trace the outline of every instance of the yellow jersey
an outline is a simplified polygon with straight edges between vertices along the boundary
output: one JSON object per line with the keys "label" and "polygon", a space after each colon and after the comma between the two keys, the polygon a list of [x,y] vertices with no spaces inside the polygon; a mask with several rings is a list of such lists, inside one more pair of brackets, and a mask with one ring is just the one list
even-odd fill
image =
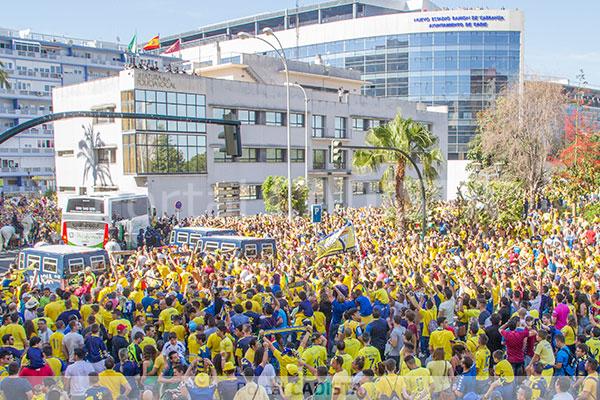
{"label": "yellow jersey", "polygon": [[429,341],[430,347],[434,350],[440,348],[444,349],[444,360],[449,361],[452,357],[452,341],[456,339],[454,333],[448,330],[439,328],[432,332],[431,333]]}
{"label": "yellow jersey", "polygon": [[480,346],[477,350],[475,354],[476,364],[476,381],[482,381],[489,379],[490,357],[490,352],[487,346]]}
{"label": "yellow jersey", "polygon": [[[327,352],[325,347],[318,345],[314,345],[304,349],[300,349],[300,354],[304,362],[310,366],[316,368],[320,366],[327,366]],[[304,375],[308,376],[312,376],[312,373],[308,370],[306,370]]]}
{"label": "yellow jersey", "polygon": [[365,360],[364,369],[373,369],[381,360],[381,356],[379,350],[372,346],[366,346],[358,351],[358,356],[363,356]]}
{"label": "yellow jersey", "polygon": [[502,384],[511,384],[514,380],[514,371],[512,365],[505,359],[494,366],[494,375],[500,378]]}
{"label": "yellow jersey", "polygon": [[427,368],[420,367],[409,371],[404,378],[407,392],[413,397],[419,395],[419,398],[429,398],[429,391],[432,384],[432,380],[430,372]]}

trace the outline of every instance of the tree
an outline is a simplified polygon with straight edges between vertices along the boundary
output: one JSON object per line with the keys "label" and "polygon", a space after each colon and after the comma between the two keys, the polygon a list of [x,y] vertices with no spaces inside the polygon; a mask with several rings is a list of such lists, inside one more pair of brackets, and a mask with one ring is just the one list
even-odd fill
{"label": "tree", "polygon": [[0,61],[0,88],[4,88],[3,87],[10,89],[10,85],[8,81],[8,73],[2,68],[4,68],[4,64]]}
{"label": "tree", "polygon": [[167,173],[180,172],[184,172],[184,168],[186,164],[185,158],[183,154],[177,147],[178,146],[169,145],[167,135],[160,135],[157,141],[156,156],[157,157],[152,159],[151,164],[150,171],[155,172]]}
{"label": "tree", "polygon": [[[368,145],[376,147],[390,147],[399,149],[410,155],[413,159],[421,164],[425,179],[430,182],[437,177],[437,167],[443,159],[442,153],[437,145],[438,139],[422,124],[409,118],[405,119],[398,114],[393,120],[384,125],[372,128],[367,134],[365,141]],[[354,167],[374,171],[385,168],[382,180],[394,179],[394,196],[401,225],[405,227],[405,207],[406,197],[404,185],[406,176],[407,164],[411,166],[410,162],[399,152],[387,150],[359,150],[354,153],[353,161]]]}
{"label": "tree", "polygon": [[478,120],[482,157],[504,164],[503,172],[508,178],[522,183],[527,197],[531,204],[535,204],[535,199],[547,179],[549,170],[548,157],[555,151],[560,142],[561,123],[564,117],[564,107],[567,99],[560,85],[542,81],[526,81],[521,89],[517,84],[505,88],[492,105],[478,114]]}
{"label": "tree", "polygon": [[522,218],[523,210],[523,192],[522,185],[518,182],[495,179],[491,180],[487,179],[470,179],[459,187],[459,199],[461,206],[465,210],[461,214],[461,223],[468,224],[472,224],[476,223],[485,226],[490,226],[496,224],[503,226],[517,221]]}
{"label": "tree", "polygon": [[[287,214],[288,208],[288,179],[282,176],[268,176],[262,184],[262,191],[266,212],[279,213]],[[308,196],[308,188],[303,177],[298,177],[292,181],[292,209],[296,211],[299,215],[303,215],[306,211],[306,204]]]}

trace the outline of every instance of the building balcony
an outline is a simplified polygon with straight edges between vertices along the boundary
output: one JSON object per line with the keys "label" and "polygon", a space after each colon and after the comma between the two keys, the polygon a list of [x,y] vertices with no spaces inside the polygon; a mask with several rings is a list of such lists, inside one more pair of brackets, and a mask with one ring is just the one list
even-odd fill
{"label": "building balcony", "polygon": [[8,98],[27,99],[41,99],[50,100],[51,93],[47,91],[38,91],[24,90],[0,88],[0,97]]}

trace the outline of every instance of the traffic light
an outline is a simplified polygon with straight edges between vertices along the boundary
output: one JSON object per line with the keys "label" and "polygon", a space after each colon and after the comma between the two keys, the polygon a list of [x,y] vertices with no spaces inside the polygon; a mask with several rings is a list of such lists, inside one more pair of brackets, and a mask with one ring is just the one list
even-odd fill
{"label": "traffic light", "polygon": [[[224,125],[224,131],[218,134],[218,139],[224,139],[225,143],[225,146],[221,147],[219,151],[226,153],[226,155],[233,157],[240,157],[242,154],[242,149],[240,129],[240,125]],[[234,118],[233,113],[228,113],[223,116],[223,120],[233,120]]]}
{"label": "traffic light", "polygon": [[330,162],[333,164],[338,164],[342,163],[343,159],[343,154],[342,147],[341,149],[342,144],[341,140],[333,140],[331,141],[330,150]]}

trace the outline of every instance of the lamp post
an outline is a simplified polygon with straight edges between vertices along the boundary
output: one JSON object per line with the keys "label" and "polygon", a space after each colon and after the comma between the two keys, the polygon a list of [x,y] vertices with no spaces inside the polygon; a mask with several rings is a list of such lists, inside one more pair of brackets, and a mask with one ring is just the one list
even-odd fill
{"label": "lamp post", "polygon": [[[299,88],[302,92],[304,96],[304,103],[305,107],[304,112],[305,141],[305,161],[304,176],[307,187],[308,187],[308,165],[309,139],[308,116],[308,104],[309,100],[306,92],[304,88],[300,84],[296,83],[290,83],[291,86]],[[307,197],[307,203],[308,201],[308,195]]]}
{"label": "lamp post", "polygon": [[265,35],[274,37],[279,47],[279,49],[268,41],[260,37],[244,32],[238,32],[237,37],[241,39],[247,39],[252,38],[257,39],[265,43],[275,50],[275,51],[283,63],[286,79],[286,98],[287,132],[287,167],[288,189],[288,221],[292,222],[292,185],[291,162],[291,144],[290,115],[290,88],[289,73],[287,61],[283,47],[278,37],[276,36],[271,28],[266,27],[262,31]]}

